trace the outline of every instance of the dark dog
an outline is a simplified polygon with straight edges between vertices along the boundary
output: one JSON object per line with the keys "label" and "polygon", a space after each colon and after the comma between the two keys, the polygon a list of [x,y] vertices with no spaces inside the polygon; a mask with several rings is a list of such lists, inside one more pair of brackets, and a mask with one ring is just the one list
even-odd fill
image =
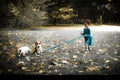
{"label": "dark dog", "polygon": [[36,41],[35,43],[35,47],[34,54],[38,54],[42,53],[42,48],[41,43],[42,45],[41,41]]}

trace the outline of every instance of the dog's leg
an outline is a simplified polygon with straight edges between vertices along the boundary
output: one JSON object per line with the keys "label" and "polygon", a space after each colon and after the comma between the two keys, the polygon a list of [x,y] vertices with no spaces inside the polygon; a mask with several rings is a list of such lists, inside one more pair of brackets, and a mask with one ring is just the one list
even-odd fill
{"label": "dog's leg", "polygon": [[34,53],[37,57],[38,55],[37,48],[36,47]]}
{"label": "dog's leg", "polygon": [[21,54],[21,53],[19,53],[18,55],[20,58]]}
{"label": "dog's leg", "polygon": [[34,54],[36,54],[37,51],[36,47],[33,53]]}
{"label": "dog's leg", "polygon": [[21,50],[18,51],[18,56],[20,57],[22,53],[21,54]]}
{"label": "dog's leg", "polygon": [[24,56],[27,54],[25,53],[21,54]]}
{"label": "dog's leg", "polygon": [[37,55],[38,54],[37,51],[34,51],[33,54]]}
{"label": "dog's leg", "polygon": [[41,56],[43,51],[41,45],[40,48],[40,50]]}

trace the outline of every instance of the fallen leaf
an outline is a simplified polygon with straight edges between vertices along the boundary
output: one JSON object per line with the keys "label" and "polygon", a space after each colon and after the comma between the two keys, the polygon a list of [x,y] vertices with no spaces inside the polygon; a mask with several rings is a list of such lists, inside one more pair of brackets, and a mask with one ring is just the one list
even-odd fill
{"label": "fallen leaf", "polygon": [[77,71],[80,73],[85,72],[83,71]]}
{"label": "fallen leaf", "polygon": [[77,62],[73,61],[72,64],[79,64]]}
{"label": "fallen leaf", "polygon": [[9,36],[13,35],[12,34],[10,31],[6,34]]}
{"label": "fallen leaf", "polygon": [[12,70],[13,69],[8,69],[8,72],[11,72]]}
{"label": "fallen leaf", "polygon": [[58,72],[58,70],[53,70],[56,72]]}
{"label": "fallen leaf", "polygon": [[3,49],[6,50],[7,48],[7,46],[3,46]]}
{"label": "fallen leaf", "polygon": [[92,62],[89,64],[94,65],[95,62]]}
{"label": "fallen leaf", "polygon": [[90,72],[95,71],[99,71],[101,67],[97,66],[92,67],[94,66],[88,66],[86,70],[86,71]]}
{"label": "fallen leaf", "polygon": [[112,60],[105,60],[105,63],[108,63]]}
{"label": "fallen leaf", "polygon": [[77,55],[73,55],[73,57],[75,60],[78,56]]}
{"label": "fallen leaf", "polygon": [[116,51],[114,51],[114,54],[118,54],[118,52]]}
{"label": "fallen leaf", "polygon": [[73,65],[75,67],[79,67],[77,65]]}
{"label": "fallen leaf", "polygon": [[90,62],[94,60],[89,60]]}
{"label": "fallen leaf", "polygon": [[117,58],[113,58],[113,60],[118,61],[118,59]]}
{"label": "fallen leaf", "polygon": [[111,67],[109,66],[104,66],[104,68],[109,69]]}
{"label": "fallen leaf", "polygon": [[8,55],[11,57],[9,58],[15,58],[16,56],[16,55],[12,53],[13,54]]}
{"label": "fallen leaf", "polygon": [[50,65],[48,67],[49,70],[53,68],[52,67],[54,66]]}
{"label": "fallen leaf", "polygon": [[62,73],[59,73],[59,75],[62,75]]}
{"label": "fallen leaf", "polygon": [[40,74],[43,73],[43,70],[40,70],[39,72]]}
{"label": "fallen leaf", "polygon": [[12,45],[13,45],[14,42],[13,41],[9,41],[9,44]]}
{"label": "fallen leaf", "polygon": [[90,52],[85,52],[83,55],[83,57],[88,56],[86,55]]}
{"label": "fallen leaf", "polygon": [[77,53],[80,53],[80,51],[77,51]]}
{"label": "fallen leaf", "polygon": [[22,44],[18,43],[15,45],[17,48],[21,47],[21,45]]}
{"label": "fallen leaf", "polygon": [[16,65],[20,64],[25,65],[25,62],[21,61],[18,61],[20,62]]}
{"label": "fallen leaf", "polygon": [[65,55],[68,55],[70,53],[65,53]]}
{"label": "fallen leaf", "polygon": [[6,51],[8,52],[5,52],[5,54],[10,55],[10,52]]}
{"label": "fallen leaf", "polygon": [[106,51],[106,49],[99,49],[98,51],[102,53],[105,53]]}
{"label": "fallen leaf", "polygon": [[100,54],[100,52],[95,52],[98,54]]}
{"label": "fallen leaf", "polygon": [[102,49],[97,50],[100,52],[102,52]]}
{"label": "fallen leaf", "polygon": [[44,63],[42,63],[38,66],[42,69],[44,68]]}
{"label": "fallen leaf", "polygon": [[60,66],[61,65],[56,62],[52,61],[51,64],[56,66]]}
{"label": "fallen leaf", "polygon": [[57,50],[52,50],[53,53],[57,52],[55,51]]}
{"label": "fallen leaf", "polygon": [[84,63],[88,63],[88,61],[86,60],[84,60]]}
{"label": "fallen leaf", "polygon": [[116,45],[116,47],[120,47],[119,45]]}
{"label": "fallen leaf", "polygon": [[22,70],[27,70],[27,67],[22,67]]}
{"label": "fallen leaf", "polygon": [[19,72],[18,71],[14,71],[14,74],[18,74]]}
{"label": "fallen leaf", "polygon": [[0,46],[2,46],[2,43],[0,43]]}
{"label": "fallen leaf", "polygon": [[32,63],[33,66],[36,66],[38,64],[36,63]]}
{"label": "fallen leaf", "polygon": [[65,60],[62,60],[62,63],[65,64],[69,64],[69,62]]}

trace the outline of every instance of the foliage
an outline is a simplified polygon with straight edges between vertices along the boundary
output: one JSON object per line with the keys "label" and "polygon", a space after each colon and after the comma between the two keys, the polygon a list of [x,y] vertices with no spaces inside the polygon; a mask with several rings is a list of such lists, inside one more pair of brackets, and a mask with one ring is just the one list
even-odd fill
{"label": "foliage", "polygon": [[51,12],[51,16],[54,18],[59,18],[65,20],[69,19],[76,16],[74,12],[73,8],[70,8],[69,6],[67,7],[62,7],[56,10],[54,10]]}
{"label": "foliage", "polygon": [[[63,7],[65,7],[70,6],[74,11],[76,16],[77,14],[78,16],[76,18],[72,19],[72,22],[75,23],[80,23],[87,18],[92,19],[90,20],[94,23],[111,23],[118,22],[119,24],[119,19],[118,21],[119,17],[118,15],[119,13],[119,7],[118,3],[120,2],[113,0],[98,0],[100,1],[96,0],[62,0],[60,1],[56,0],[52,0],[50,1],[51,5],[49,5],[48,10],[49,8],[49,12],[53,17],[53,14],[55,19],[55,15],[57,19],[58,17],[58,15],[63,15],[57,10]],[[56,21],[58,20],[60,22],[58,18]],[[64,17],[61,18],[65,19]],[[116,17],[117,15],[118,17]],[[111,17],[112,16],[114,17]]]}
{"label": "foliage", "polygon": [[[0,25],[1,27],[5,26],[6,27],[15,27],[21,29],[19,28],[24,28],[32,26],[46,25],[51,24],[72,24],[79,24],[83,22],[86,18],[88,18],[94,23],[119,23],[120,15],[119,17],[120,12],[120,8],[119,1],[117,0],[0,0],[0,9],[1,7],[0,14],[1,20]],[[68,11],[66,10],[67,8],[68,10]],[[70,11],[71,10],[73,11]]]}
{"label": "foliage", "polygon": [[3,23],[7,23],[2,25],[5,25],[3,26],[11,27],[20,28],[18,29],[29,27],[27,26],[31,27],[29,26],[35,26],[40,25],[47,24],[47,20],[48,18],[46,10],[47,6],[46,2],[49,0],[27,0],[23,1],[25,0],[5,0],[3,1],[4,5],[2,7],[2,12],[1,12],[3,16],[2,17],[3,21],[2,19]]}

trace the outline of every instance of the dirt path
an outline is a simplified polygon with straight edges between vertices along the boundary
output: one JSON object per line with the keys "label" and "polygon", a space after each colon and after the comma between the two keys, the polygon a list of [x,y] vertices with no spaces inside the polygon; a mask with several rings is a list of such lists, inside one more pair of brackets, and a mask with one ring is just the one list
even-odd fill
{"label": "dirt path", "polygon": [[44,29],[40,30],[36,28],[38,30],[30,30],[24,31],[20,30],[8,31],[1,31],[0,34],[0,73],[3,74],[30,74],[37,75],[35,74],[42,75],[71,75],[69,74],[78,75],[82,75],[86,74],[91,75],[96,75],[98,74],[103,75],[116,74],[120,74],[120,65],[118,65],[120,60],[120,42],[119,44],[120,38],[120,32],[116,31],[103,31],[104,29],[100,31],[96,31],[98,30],[92,28],[95,42],[94,46],[92,48],[91,52],[88,53],[84,52],[84,39],[82,38],[77,40],[70,44],[65,45],[57,48],[50,51],[45,52],[41,55],[36,56],[35,54],[31,53],[24,57],[19,58],[16,52],[17,48],[22,47],[20,46],[28,45],[32,50],[33,52],[34,48],[34,42],[39,38],[42,42],[42,46],[45,50],[46,49],[53,46],[58,45],[64,42],[64,41],[72,39],[78,37],[80,32],[81,32],[82,28],[78,28],[73,27],[69,29],[65,27],[64,29],[59,28],[49,29]]}

